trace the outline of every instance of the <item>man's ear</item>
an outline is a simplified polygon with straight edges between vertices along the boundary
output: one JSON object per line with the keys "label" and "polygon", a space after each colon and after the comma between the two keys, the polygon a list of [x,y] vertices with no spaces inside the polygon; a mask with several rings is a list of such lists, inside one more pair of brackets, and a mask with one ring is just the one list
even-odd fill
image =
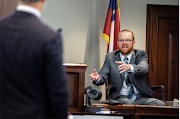
{"label": "man's ear", "polygon": [[135,39],[133,42],[133,48],[135,45]]}
{"label": "man's ear", "polygon": [[46,0],[40,0],[44,3]]}

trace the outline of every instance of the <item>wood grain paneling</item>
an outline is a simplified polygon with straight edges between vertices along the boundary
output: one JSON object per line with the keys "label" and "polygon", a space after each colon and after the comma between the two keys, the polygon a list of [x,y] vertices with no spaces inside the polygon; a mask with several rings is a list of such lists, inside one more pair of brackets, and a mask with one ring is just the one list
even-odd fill
{"label": "wood grain paneling", "polygon": [[[175,98],[179,98],[179,91],[178,93],[179,87],[179,80],[178,82],[179,73],[178,66],[175,65],[171,62],[176,62],[178,65],[179,57],[179,42],[178,38],[179,34],[179,13],[178,6],[162,5],[147,5],[147,31],[146,46],[146,50],[148,55],[149,61],[149,72],[147,75],[147,80],[148,82],[151,86],[156,85],[164,85],[165,87],[166,95],[166,99],[168,100],[172,100]],[[155,96],[156,97],[160,99],[160,93],[158,92],[154,92]]]}
{"label": "wood grain paneling", "polygon": [[78,82],[79,74],[77,73],[72,73],[68,72],[67,75],[68,82],[69,92],[69,104],[70,108],[75,108],[76,109],[78,108],[77,104],[78,106],[78,91],[77,93],[78,89]]}
{"label": "wood grain paneling", "polygon": [[67,75],[69,91],[69,111],[72,112],[84,112],[84,99],[85,83],[85,71],[87,67],[87,65],[85,64],[74,64],[64,63],[66,64],[62,64],[65,66]]}
{"label": "wood grain paneling", "polygon": [[[92,104],[95,106],[103,106],[112,111],[116,111],[121,113],[118,114],[125,114],[124,113],[129,115],[129,118],[124,117],[126,118],[124,119],[178,119],[179,117],[179,107],[167,106],[161,106],[145,105],[116,105],[100,104]],[[117,114],[119,113],[115,113]]]}

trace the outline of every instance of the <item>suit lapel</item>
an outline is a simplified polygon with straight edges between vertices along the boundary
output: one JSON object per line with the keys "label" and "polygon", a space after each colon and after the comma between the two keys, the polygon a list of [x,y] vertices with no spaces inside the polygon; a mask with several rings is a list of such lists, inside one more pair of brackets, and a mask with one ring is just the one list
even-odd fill
{"label": "suit lapel", "polygon": [[135,54],[134,49],[129,63],[129,64],[133,64],[134,58],[135,60]]}
{"label": "suit lapel", "polygon": [[117,52],[115,56],[115,61],[121,61],[120,54],[120,52]]}
{"label": "suit lapel", "polygon": [[[122,61],[120,57],[120,52],[117,52],[116,56],[115,54],[115,61]],[[124,81],[125,77],[125,73],[124,72],[119,75],[123,78]],[[120,64],[116,64],[118,68],[119,65]],[[119,72],[121,71],[120,69]]]}
{"label": "suit lapel", "polygon": [[[134,64],[135,63],[134,59],[135,61],[135,53],[134,49],[129,63],[130,64]],[[132,82],[131,78],[129,78],[131,82]],[[128,73],[128,75],[129,75],[129,74]]]}

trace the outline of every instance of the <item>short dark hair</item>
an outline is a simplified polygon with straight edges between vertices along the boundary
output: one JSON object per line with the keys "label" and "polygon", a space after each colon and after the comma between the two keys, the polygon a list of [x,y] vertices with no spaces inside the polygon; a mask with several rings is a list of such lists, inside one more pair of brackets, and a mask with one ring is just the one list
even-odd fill
{"label": "short dark hair", "polygon": [[26,3],[28,3],[37,2],[41,0],[19,0]]}
{"label": "short dark hair", "polygon": [[120,31],[118,35],[119,38],[119,34],[122,32],[130,32],[132,35],[132,39],[135,40],[134,33],[131,31],[127,29],[123,29],[125,30]]}

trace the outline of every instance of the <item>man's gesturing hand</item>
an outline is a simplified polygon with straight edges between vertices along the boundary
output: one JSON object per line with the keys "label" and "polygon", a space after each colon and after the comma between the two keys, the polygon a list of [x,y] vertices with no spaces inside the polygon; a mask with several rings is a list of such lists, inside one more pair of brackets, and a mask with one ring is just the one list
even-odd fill
{"label": "man's gesturing hand", "polygon": [[100,77],[97,72],[95,68],[93,72],[93,73],[89,75],[89,78],[94,81],[98,80]]}
{"label": "man's gesturing hand", "polygon": [[120,70],[122,71],[118,73],[122,73],[126,71],[130,71],[131,70],[131,66],[130,65],[125,63],[121,61],[115,61],[116,64],[119,64],[118,69],[119,70]]}

